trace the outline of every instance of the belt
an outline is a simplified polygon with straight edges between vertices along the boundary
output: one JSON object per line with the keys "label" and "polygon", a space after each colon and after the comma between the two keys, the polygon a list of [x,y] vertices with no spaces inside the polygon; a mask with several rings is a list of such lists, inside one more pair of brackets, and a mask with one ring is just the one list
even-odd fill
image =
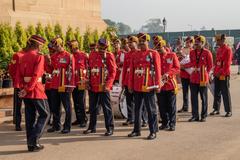
{"label": "belt", "polygon": [[52,74],[59,74],[60,72],[60,70],[58,68],[57,70],[53,70]]}
{"label": "belt", "polygon": [[99,68],[93,68],[92,70],[91,68],[91,73],[99,73],[100,72]]}
{"label": "belt", "polygon": [[[31,81],[32,77],[24,77],[24,81],[25,83],[29,83]],[[42,78],[41,77],[37,79],[37,83],[38,81],[39,83],[42,82]]]}
{"label": "belt", "polygon": [[[83,74],[86,74],[87,72],[87,70],[85,69],[83,69]],[[75,74],[78,74],[79,70],[77,70],[76,69]]]}
{"label": "belt", "polygon": [[134,73],[137,74],[144,74],[145,70],[143,69],[136,69]]}

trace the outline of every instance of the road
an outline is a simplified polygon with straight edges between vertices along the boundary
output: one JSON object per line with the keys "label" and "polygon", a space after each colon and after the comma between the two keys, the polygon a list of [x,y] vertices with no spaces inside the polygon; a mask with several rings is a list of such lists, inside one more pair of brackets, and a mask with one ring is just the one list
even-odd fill
{"label": "road", "polygon": [[[73,160],[129,160],[175,160],[173,159],[182,160],[240,160],[240,100],[239,96],[240,90],[240,76],[234,75],[233,74],[231,82],[231,91],[233,106],[233,117],[229,118],[222,117],[224,116],[223,106],[221,106],[221,115],[216,117],[208,117],[205,123],[196,122],[192,123],[187,122],[191,115],[190,113],[182,114],[178,114],[178,120],[176,130],[175,132],[160,131],[157,135],[157,140],[149,141],[144,138],[149,134],[148,129],[143,129],[142,133],[142,137],[136,138],[128,138],[127,134],[131,132],[132,127],[122,127],[121,124],[124,120],[116,120],[116,128],[114,136],[110,137],[104,137],[103,135],[105,131],[103,121],[100,121],[98,126],[97,133],[93,135],[83,135],[82,132],[84,130],[74,126],[72,132],[68,135],[62,135],[58,133],[51,134],[45,133],[41,141],[45,148],[43,151],[36,153],[28,153],[26,150],[26,143],[25,132],[15,132],[12,125],[7,123],[0,124],[0,160],[48,160],[64,160],[68,159]],[[212,111],[212,105],[213,99],[211,94],[209,92],[209,111]],[[178,108],[181,108],[181,92],[178,96]]]}

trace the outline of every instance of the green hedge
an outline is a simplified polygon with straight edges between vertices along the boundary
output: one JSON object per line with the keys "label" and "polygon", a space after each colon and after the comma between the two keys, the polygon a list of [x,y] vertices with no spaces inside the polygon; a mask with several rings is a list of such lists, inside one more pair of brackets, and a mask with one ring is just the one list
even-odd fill
{"label": "green hedge", "polygon": [[[36,34],[40,35],[45,38],[47,42],[44,46],[41,52],[45,54],[48,53],[47,43],[57,35],[59,35],[63,38],[65,42],[72,40],[78,40],[80,49],[88,53],[89,51],[89,44],[97,41],[99,37],[103,37],[109,39],[107,40],[111,40],[112,36],[112,32],[116,32],[117,31],[113,28],[107,28],[104,32],[100,34],[97,30],[91,30],[91,28],[87,28],[86,32],[82,35],[80,33],[80,28],[73,28],[70,26],[68,26],[66,33],[64,33],[60,24],[57,24],[53,26],[49,24],[45,26],[44,26],[40,23],[39,22],[36,26],[30,25],[25,28],[22,26],[20,22],[17,22],[14,28],[10,26],[12,25],[8,24],[0,24],[0,70],[6,70],[9,62],[11,60],[13,53],[14,53],[20,50],[25,47],[27,40],[31,35]],[[112,49],[111,45],[110,47],[110,51]]]}

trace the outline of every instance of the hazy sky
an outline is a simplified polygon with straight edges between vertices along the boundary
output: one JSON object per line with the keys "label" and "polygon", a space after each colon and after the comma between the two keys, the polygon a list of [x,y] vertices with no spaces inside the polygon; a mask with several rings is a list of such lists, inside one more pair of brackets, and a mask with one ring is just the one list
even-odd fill
{"label": "hazy sky", "polygon": [[118,22],[123,22],[129,25],[134,29],[138,29],[150,18],[161,18],[166,17],[167,21],[167,31],[178,31],[191,30],[191,28],[194,30],[198,30],[204,26],[208,29],[214,28],[217,29],[240,29],[240,0],[102,0],[102,17],[111,19]]}

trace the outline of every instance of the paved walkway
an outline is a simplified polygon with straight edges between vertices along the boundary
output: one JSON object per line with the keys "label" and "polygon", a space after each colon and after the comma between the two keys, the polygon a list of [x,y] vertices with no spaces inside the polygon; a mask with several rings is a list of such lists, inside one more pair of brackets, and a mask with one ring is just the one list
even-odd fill
{"label": "paved walkway", "polygon": [[[233,74],[231,82],[231,90],[233,106],[233,117],[229,118],[224,118],[223,105],[221,108],[221,115],[216,117],[208,117],[206,123],[199,123],[201,122],[191,123],[186,121],[191,117],[190,113],[178,115],[178,120],[176,130],[175,132],[170,132],[162,131],[158,133],[157,139],[153,141],[149,141],[144,138],[149,134],[148,130],[144,129],[142,133],[142,137],[129,139],[126,135],[131,132],[132,127],[122,127],[121,124],[124,121],[116,121],[116,128],[114,136],[110,137],[104,137],[103,135],[105,131],[104,126],[102,121],[99,122],[97,133],[93,135],[84,136],[81,129],[74,127],[70,135],[62,135],[59,133],[50,134],[46,133],[41,141],[45,146],[45,150],[37,153],[28,153],[26,150],[26,143],[25,132],[15,132],[12,125],[7,123],[0,124],[0,160],[55,160],[76,160],[146,160],[215,160],[239,160],[240,154],[240,76],[234,75]],[[212,96],[209,92],[209,111],[212,111]],[[178,109],[181,105],[181,93],[178,96]]]}

